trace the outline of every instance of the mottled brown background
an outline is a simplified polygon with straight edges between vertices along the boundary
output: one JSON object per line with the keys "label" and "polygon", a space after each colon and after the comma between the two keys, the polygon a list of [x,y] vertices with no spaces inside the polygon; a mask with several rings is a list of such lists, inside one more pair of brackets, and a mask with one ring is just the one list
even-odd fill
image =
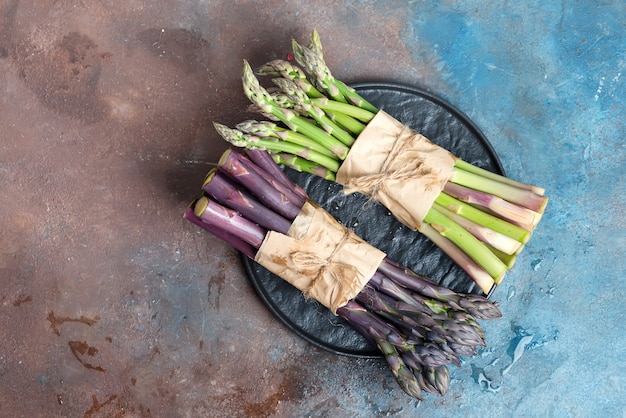
{"label": "mottled brown background", "polygon": [[[238,77],[244,57],[256,65],[288,53],[292,36],[305,41],[315,26],[324,34],[329,62],[352,79],[365,78],[392,56],[406,69],[406,50],[388,25],[368,32],[339,27],[336,12],[373,25],[379,11],[369,5],[359,10],[322,1],[314,7],[305,2],[175,1],[144,2],[36,1],[5,0],[0,3],[0,242],[0,406],[1,416],[272,416],[285,403],[315,396],[321,410],[338,402],[325,395],[328,378],[344,398],[364,384],[357,371],[375,377],[382,365],[338,357],[311,347],[278,323],[257,298],[246,279],[236,252],[181,221],[182,212],[198,191],[205,174],[226,147],[213,131],[212,120],[230,124],[248,116]],[[380,53],[360,57],[375,41]],[[354,377],[336,380],[345,370],[354,370]],[[389,78],[407,74],[399,69]],[[310,370],[319,362],[323,371]]]}

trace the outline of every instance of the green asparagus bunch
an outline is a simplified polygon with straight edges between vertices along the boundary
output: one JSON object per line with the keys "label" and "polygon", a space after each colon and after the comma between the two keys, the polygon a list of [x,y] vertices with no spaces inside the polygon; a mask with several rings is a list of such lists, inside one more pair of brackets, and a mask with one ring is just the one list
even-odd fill
{"label": "green asparagus bunch", "polygon": [[[232,129],[220,124],[214,124],[221,136],[236,147],[266,150],[273,156],[274,161],[296,170],[313,174],[332,181],[359,135],[379,110],[358,94],[355,90],[333,76],[324,60],[319,34],[314,30],[308,47],[292,41],[294,56],[298,66],[284,60],[271,61],[257,69],[257,74],[271,77],[275,88],[267,89],[261,86],[248,62],[244,61],[242,80],[245,94],[260,112],[278,122],[247,120]],[[486,294],[502,281],[507,271],[512,268],[519,254],[528,242],[544,211],[548,201],[541,187],[525,184],[488,171],[456,158],[452,175],[426,215],[419,231],[439,247],[471,277]]]}

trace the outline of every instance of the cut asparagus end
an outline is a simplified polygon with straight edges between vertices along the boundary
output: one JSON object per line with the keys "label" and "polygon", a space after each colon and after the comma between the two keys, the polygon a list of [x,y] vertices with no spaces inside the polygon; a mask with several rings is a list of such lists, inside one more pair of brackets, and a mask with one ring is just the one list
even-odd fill
{"label": "cut asparagus end", "polygon": [[458,224],[482,242],[507,254],[515,254],[522,244],[518,241],[506,235],[490,229],[474,222],[455,213],[436,203],[435,202],[434,207],[446,216]]}
{"label": "cut asparagus end", "polygon": [[496,216],[532,231],[536,226],[541,218],[542,214],[512,203],[505,200],[499,197],[450,182],[447,182],[443,191],[451,196],[469,204],[483,208]]}
{"label": "cut asparagus end", "polygon": [[232,235],[219,226],[208,224],[194,213],[194,208],[197,201],[193,201],[183,214],[183,219],[201,228],[215,236],[229,245],[236,250],[241,252],[249,258],[254,259],[256,252],[256,248],[241,239],[240,237]]}
{"label": "cut asparagus end", "polygon": [[202,197],[196,200],[194,207],[194,213],[197,217],[201,217],[205,212],[208,206],[208,202],[209,202],[208,198],[206,196],[202,196]]}
{"label": "cut asparagus end", "polygon": [[488,213],[482,210],[476,208],[449,195],[442,191],[434,201],[449,210],[478,224],[486,227],[490,229],[508,236],[522,243],[527,243],[530,238],[531,233],[527,230]]}
{"label": "cut asparagus end", "polygon": [[512,254],[507,254],[495,248],[491,247],[489,247],[494,254],[507,266],[507,270],[511,270],[513,266],[514,266],[517,259],[517,257],[523,248],[524,247],[522,244],[516,253]]}
{"label": "cut asparagus end", "polygon": [[502,183],[510,185],[521,189],[525,189],[542,196],[545,194],[545,189],[541,187],[520,182],[499,174],[487,170],[479,167],[457,158],[455,166],[466,171],[479,175],[483,177],[492,179]]}
{"label": "cut asparagus end", "polygon": [[198,217],[208,227],[220,229],[226,234],[235,236],[251,245],[255,248],[259,248],[265,237],[266,231],[258,225],[239,215],[239,213],[216,202],[206,196],[203,196],[196,201],[194,208],[194,215]]}
{"label": "cut asparagus end", "polygon": [[204,189],[207,184],[211,182],[217,171],[217,168],[213,168],[211,169],[210,169],[206,176],[204,181],[202,185],[202,189]]}
{"label": "cut asparagus end", "polygon": [[548,202],[548,198],[544,196],[527,189],[516,187],[493,178],[484,177],[478,174],[461,169],[455,165],[455,167],[449,181],[473,189],[477,190],[497,196],[505,200],[542,214]]}
{"label": "cut asparagus end", "polygon": [[432,206],[423,220],[429,224],[442,235],[449,239],[462,249],[462,250],[488,273],[494,278],[501,276],[502,273],[506,271],[506,267],[485,245],[456,223],[444,215]]}
{"label": "cut asparagus end", "polygon": [[233,152],[232,149],[229,148],[225,150],[220,157],[217,164],[218,167],[224,166],[229,159],[230,158],[230,154]]}

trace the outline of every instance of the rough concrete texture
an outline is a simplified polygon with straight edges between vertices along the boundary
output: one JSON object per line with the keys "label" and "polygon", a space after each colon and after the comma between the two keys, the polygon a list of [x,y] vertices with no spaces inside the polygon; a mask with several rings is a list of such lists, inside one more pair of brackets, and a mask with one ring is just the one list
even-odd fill
{"label": "rough concrete texture", "polygon": [[[624,139],[626,34],[624,2],[566,1],[560,3],[484,1],[184,1],[49,1],[3,0],[0,4],[0,372],[0,415],[8,417],[373,417],[623,416],[626,405],[624,302],[626,185],[621,179],[626,169]],[[181,220],[182,211],[196,195],[204,174],[226,147],[212,130],[212,121],[233,124],[248,116],[238,76],[244,57],[256,65],[287,54],[291,38],[307,39],[313,28],[319,29],[330,67],[344,81],[390,81],[430,89],[468,114],[490,139],[510,177],[544,186],[553,200],[536,234],[495,296],[501,303],[503,318],[484,324],[489,346],[478,355],[453,368],[450,391],[443,397],[429,395],[419,404],[400,391],[383,361],[338,356],[313,347],[282,326],[256,298],[235,252]]]}

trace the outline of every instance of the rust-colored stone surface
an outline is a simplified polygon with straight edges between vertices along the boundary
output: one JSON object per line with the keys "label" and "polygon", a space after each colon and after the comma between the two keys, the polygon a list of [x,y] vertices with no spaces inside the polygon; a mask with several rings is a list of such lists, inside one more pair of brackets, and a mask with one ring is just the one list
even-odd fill
{"label": "rust-colored stone surface", "polygon": [[[162,1],[90,2],[66,0],[46,2],[7,0],[0,4],[0,299],[0,408],[2,416],[138,416],[211,416],[216,417],[271,416],[304,399],[315,399],[316,409],[332,408],[342,401],[327,395],[328,379],[337,380],[342,371],[360,369],[371,378],[381,371],[377,363],[338,357],[311,347],[279,324],[259,301],[244,275],[237,253],[181,219],[183,211],[198,192],[205,174],[226,147],[213,131],[212,122],[233,123],[243,119],[247,102],[240,88],[239,74],[243,57],[256,64],[287,54],[292,36],[307,37],[314,26],[327,35],[328,56],[341,73],[364,79],[379,63],[358,57],[372,42],[402,58],[402,47],[388,26],[370,34],[366,43],[361,31],[331,29],[333,13],[352,13],[334,5],[320,15],[306,2],[212,2]],[[365,383],[356,374],[332,385],[344,400]],[[376,17],[367,7],[357,16],[367,21]]]}

